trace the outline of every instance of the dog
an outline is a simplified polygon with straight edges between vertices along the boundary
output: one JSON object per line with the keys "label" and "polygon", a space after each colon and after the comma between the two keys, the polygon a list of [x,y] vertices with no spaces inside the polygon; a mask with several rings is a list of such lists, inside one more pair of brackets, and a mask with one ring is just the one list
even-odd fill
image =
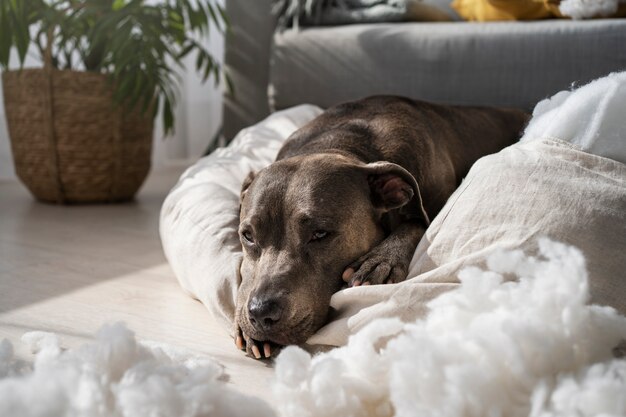
{"label": "dog", "polygon": [[280,150],[275,162],[257,173],[250,173],[243,184],[240,199],[240,219],[239,232],[244,254],[240,269],[241,281],[237,298],[235,340],[236,346],[255,358],[270,357],[280,346],[302,343],[326,322],[331,295],[343,287],[401,282],[406,278],[411,258],[431,219],[435,217],[477,159],[500,150],[516,142],[530,116],[521,110],[480,107],[446,106],[392,96],[375,96],[332,107],[291,135]]}

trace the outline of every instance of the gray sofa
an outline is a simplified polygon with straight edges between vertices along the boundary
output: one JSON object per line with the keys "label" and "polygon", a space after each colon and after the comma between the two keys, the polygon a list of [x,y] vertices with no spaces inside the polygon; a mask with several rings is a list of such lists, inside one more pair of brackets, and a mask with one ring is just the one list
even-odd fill
{"label": "gray sofa", "polygon": [[241,129],[258,121],[272,112],[305,102],[325,107],[344,101],[375,94],[396,94],[442,103],[508,106],[531,110],[538,101],[574,84],[581,84],[612,72],[626,69],[626,19],[602,19],[586,21],[548,20],[529,22],[470,23],[466,22],[370,24],[308,28],[275,33],[270,0],[227,0],[227,8],[233,28],[226,41],[226,62],[235,85],[235,96],[225,96],[223,123],[225,137],[230,139]]}

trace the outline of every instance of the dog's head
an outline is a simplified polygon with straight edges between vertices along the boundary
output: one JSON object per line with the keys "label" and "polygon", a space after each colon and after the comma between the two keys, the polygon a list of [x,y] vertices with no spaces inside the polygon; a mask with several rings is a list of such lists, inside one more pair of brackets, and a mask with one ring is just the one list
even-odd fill
{"label": "dog's head", "polygon": [[385,236],[385,229],[381,220],[388,211],[404,206],[415,196],[419,199],[419,189],[413,176],[404,168],[389,162],[365,164],[337,154],[316,154],[279,160],[255,175],[249,175],[242,188],[239,234],[244,253],[241,269],[242,280],[238,295],[237,322],[244,332],[257,341],[270,341],[282,345],[303,343],[326,321],[331,295],[343,286],[341,275],[349,264],[378,244]]}

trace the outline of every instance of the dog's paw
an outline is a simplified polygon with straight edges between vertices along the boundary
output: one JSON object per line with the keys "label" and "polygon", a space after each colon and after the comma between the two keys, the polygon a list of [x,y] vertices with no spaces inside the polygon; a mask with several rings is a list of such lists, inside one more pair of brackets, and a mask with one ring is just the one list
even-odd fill
{"label": "dog's paw", "polygon": [[279,346],[269,342],[260,342],[248,336],[237,326],[235,334],[235,345],[240,350],[245,350],[248,355],[257,359],[269,358],[280,350]]}
{"label": "dog's paw", "polygon": [[408,272],[408,262],[398,259],[397,255],[391,253],[383,246],[378,246],[348,266],[341,277],[350,287],[363,285],[393,283],[397,283],[405,280]]}

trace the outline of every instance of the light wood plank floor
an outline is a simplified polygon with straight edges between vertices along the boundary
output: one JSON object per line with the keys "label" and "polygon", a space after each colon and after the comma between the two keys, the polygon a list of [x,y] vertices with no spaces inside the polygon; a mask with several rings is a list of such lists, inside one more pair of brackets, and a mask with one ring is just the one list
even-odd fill
{"label": "light wood plank floor", "polygon": [[168,191],[175,183],[182,170],[169,168],[151,174],[135,202],[121,205],[75,206],[64,207],[37,203],[18,182],[0,182],[0,339],[7,338],[15,345],[18,356],[28,359],[30,355],[21,344],[20,337],[25,331],[42,330],[59,333],[66,347],[73,347],[88,340],[104,322],[124,321],[135,332],[138,338],[164,342],[212,357],[225,366],[228,382],[242,392],[259,396],[271,402],[270,389],[271,365],[253,360],[236,350],[231,339],[199,302],[191,299],[181,291],[163,255],[158,234],[158,217],[161,204]]}

